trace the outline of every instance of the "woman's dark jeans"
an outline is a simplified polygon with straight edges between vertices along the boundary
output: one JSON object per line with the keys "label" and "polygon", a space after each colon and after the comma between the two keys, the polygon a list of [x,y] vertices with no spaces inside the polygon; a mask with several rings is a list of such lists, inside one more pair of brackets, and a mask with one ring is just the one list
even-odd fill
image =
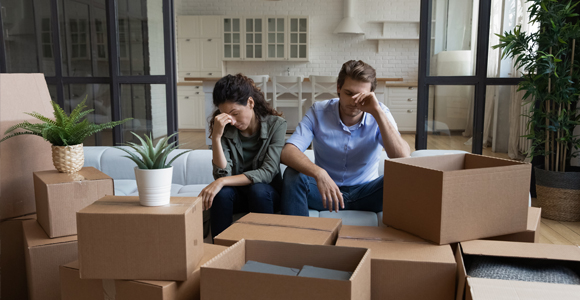
{"label": "woman's dark jeans", "polygon": [[212,239],[232,224],[234,214],[242,212],[273,213],[279,210],[280,202],[280,195],[272,185],[263,183],[258,183],[245,186],[224,186],[221,190],[214,198],[210,212],[211,214],[211,227]]}

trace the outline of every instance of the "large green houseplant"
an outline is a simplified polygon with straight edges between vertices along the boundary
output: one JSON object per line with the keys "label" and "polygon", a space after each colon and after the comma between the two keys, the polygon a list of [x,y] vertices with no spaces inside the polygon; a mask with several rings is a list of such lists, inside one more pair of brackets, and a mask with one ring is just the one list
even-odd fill
{"label": "large green houseplant", "polygon": [[52,157],[54,166],[59,172],[72,173],[79,171],[84,164],[84,160],[83,141],[90,136],[105,129],[110,129],[131,119],[130,118],[119,121],[108,122],[101,124],[95,124],[87,120],[86,116],[95,110],[93,109],[86,109],[86,97],[69,115],[54,101],[51,102],[54,110],[54,120],[35,112],[29,113],[25,113],[41,121],[40,123],[33,123],[26,121],[17,124],[9,128],[5,132],[5,137],[0,140],[0,142],[4,141],[10,138],[26,134],[39,136],[52,144]]}
{"label": "large green houseplant", "polygon": [[150,136],[144,135],[145,139],[131,131],[131,133],[140,141],[141,145],[130,142],[124,145],[129,147],[115,147],[127,153],[126,157],[135,162],[137,166],[134,168],[140,203],[145,206],[158,206],[165,205],[170,203],[170,197],[173,169],[172,163],[179,157],[192,150],[185,151],[178,154],[169,160],[169,154],[180,146],[175,142],[169,143],[169,141],[176,133],[162,138],[154,145],[153,140]]}
{"label": "large green houseplant", "polygon": [[518,27],[499,36],[501,42],[493,48],[502,48],[502,57],[514,58],[515,67],[521,71],[523,80],[519,85],[519,91],[525,91],[524,102],[531,103],[527,138],[531,140],[531,147],[526,155],[532,157],[544,157],[544,166],[535,169],[537,198],[542,210],[543,217],[565,221],[580,221],[580,172],[570,172],[570,159],[578,155],[580,139],[573,131],[579,124],[578,103],[580,92],[580,44],[580,22],[576,11],[580,1],[576,0],[565,1],[551,0],[528,0],[530,20],[540,26],[538,32],[525,32]]}

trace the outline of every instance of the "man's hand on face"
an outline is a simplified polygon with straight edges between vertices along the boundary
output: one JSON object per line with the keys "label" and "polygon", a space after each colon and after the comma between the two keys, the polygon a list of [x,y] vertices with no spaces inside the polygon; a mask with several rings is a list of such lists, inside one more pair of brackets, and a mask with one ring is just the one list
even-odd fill
{"label": "man's hand on face", "polygon": [[374,115],[376,113],[381,110],[381,108],[374,92],[362,92],[352,96],[355,104],[361,111]]}
{"label": "man's hand on face", "polygon": [[330,212],[334,211],[338,212],[340,208],[344,209],[344,202],[341,191],[325,170],[321,170],[320,174],[315,178],[317,183],[318,188],[321,195],[324,208],[328,208]]}

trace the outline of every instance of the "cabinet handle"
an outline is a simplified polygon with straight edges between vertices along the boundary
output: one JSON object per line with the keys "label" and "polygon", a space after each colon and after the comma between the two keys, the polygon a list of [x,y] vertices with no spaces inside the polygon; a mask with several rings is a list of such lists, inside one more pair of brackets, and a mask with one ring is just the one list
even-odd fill
{"label": "cabinet handle", "polygon": [[196,92],[196,94],[199,94],[199,92]]}
{"label": "cabinet handle", "polygon": [[411,113],[415,110],[410,109],[406,111],[409,113]]}
{"label": "cabinet handle", "polygon": [[413,90],[416,88],[414,87],[408,87],[408,90]]}
{"label": "cabinet handle", "polygon": [[211,40],[213,39],[208,39],[209,42],[213,41]]}
{"label": "cabinet handle", "polygon": [[199,86],[195,86],[196,89],[199,89]]}
{"label": "cabinet handle", "polygon": [[408,98],[407,101],[410,102],[414,100],[412,98]]}
{"label": "cabinet handle", "polygon": [[192,73],[186,73],[186,75],[190,75]]}
{"label": "cabinet handle", "polygon": [[189,96],[186,96],[185,99],[189,99]]}
{"label": "cabinet handle", "polygon": [[212,75],[212,73],[208,73],[208,75]]}
{"label": "cabinet handle", "polygon": [[185,40],[189,42],[190,40],[191,39],[187,39]]}

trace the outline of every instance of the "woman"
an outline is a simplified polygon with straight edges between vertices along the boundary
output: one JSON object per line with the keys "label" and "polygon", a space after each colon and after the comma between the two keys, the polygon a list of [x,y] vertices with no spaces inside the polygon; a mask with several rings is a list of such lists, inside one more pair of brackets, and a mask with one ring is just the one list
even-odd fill
{"label": "woman", "polygon": [[241,74],[224,76],[216,83],[213,93],[213,104],[217,109],[210,122],[210,136],[213,147],[213,175],[215,180],[201,191],[200,196],[203,200],[204,211],[210,209],[212,238],[216,236],[232,224],[233,213],[244,212],[272,213],[279,209],[281,179],[280,170],[280,154],[285,142],[286,122],[279,113],[270,107],[265,100],[264,94],[257,88],[252,80]]}

